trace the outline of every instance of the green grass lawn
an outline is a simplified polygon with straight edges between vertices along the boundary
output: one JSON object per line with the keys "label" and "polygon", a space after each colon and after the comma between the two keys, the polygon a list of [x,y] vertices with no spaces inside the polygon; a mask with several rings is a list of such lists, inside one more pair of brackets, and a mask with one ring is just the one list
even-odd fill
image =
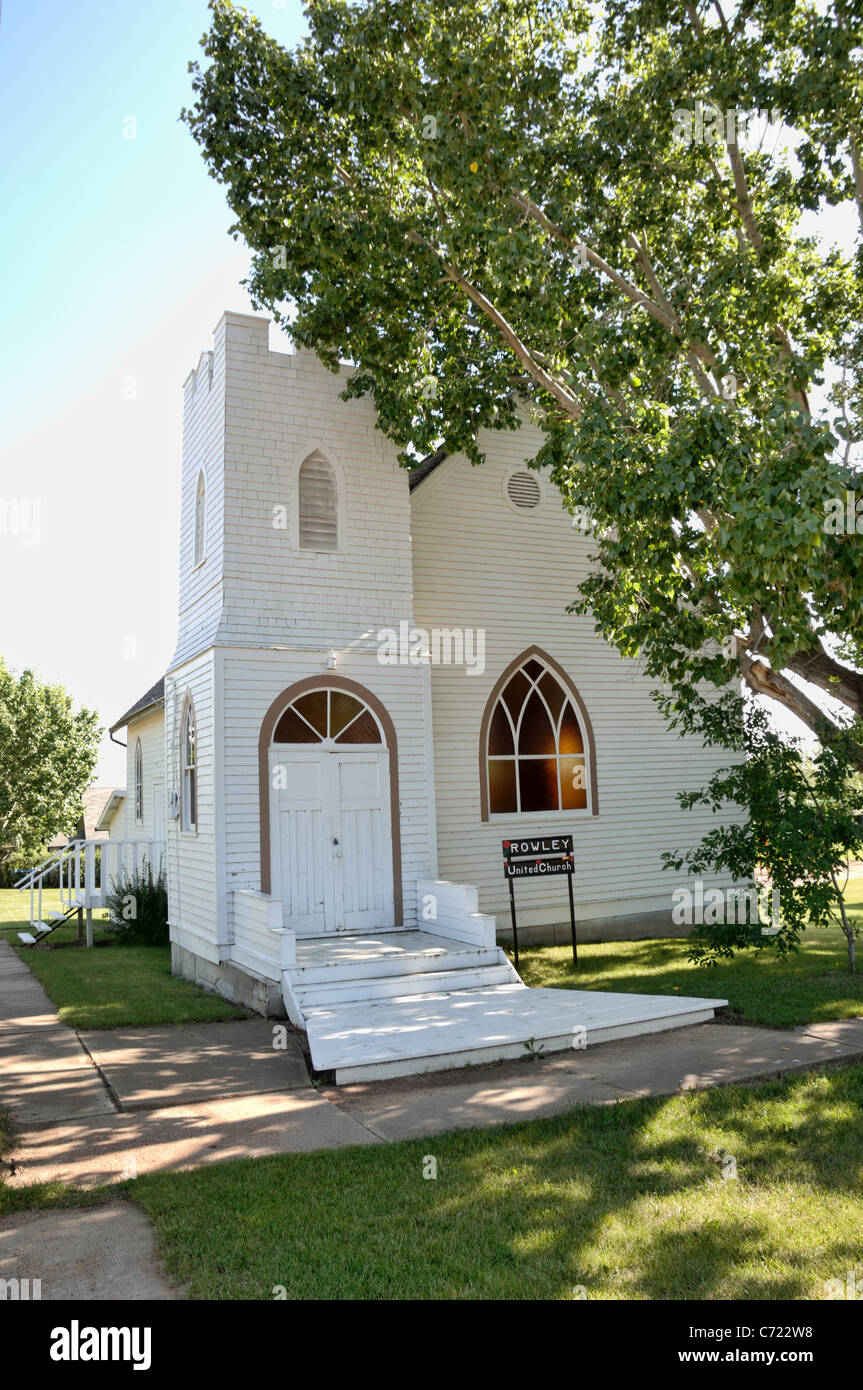
{"label": "green grass lawn", "polygon": [[[574,968],[570,946],[526,948],[520,952],[520,975],[529,986],[717,997],[729,999],[731,1016],[742,1021],[787,1028],[810,1022],[863,1015],[863,942],[858,953],[858,973],[848,974],[845,937],[839,928],[810,928],[804,935],[800,951],[781,960],[768,949],[758,955],[747,953],[713,967],[696,966],[687,960],[688,942],[677,938],[579,945],[579,969]],[[848,897],[854,921],[863,926],[863,879],[853,880]]]}
{"label": "green grass lawn", "polygon": [[[0,938],[10,942],[41,983],[59,1011],[61,1022],[81,1031],[129,1026],[147,1026],[223,1020],[248,1016],[245,1012],[216,995],[207,994],[191,983],[170,975],[170,947],[133,947],[114,944],[110,933],[95,927],[94,941],[112,942],[95,950],[67,949],[31,949],[19,945],[17,931],[28,929],[29,895],[13,890],[0,890]],[[47,940],[52,944],[77,941],[77,923],[57,928]],[[43,893],[43,913],[60,904],[58,894]],[[107,912],[94,912],[95,923],[107,920]]]}
{"label": "green grass lawn", "polygon": [[[218,1164],[190,1172],[147,1175],[123,1187],[152,1219],[169,1276],[197,1299],[268,1299],[281,1284],[290,1299],[572,1299],[579,1284],[589,1299],[817,1299],[825,1297],[825,1281],[860,1269],[863,1220],[863,1066],[758,1085],[572,1110],[562,1117],[391,1144]],[[723,1179],[715,1157],[720,1148],[737,1160],[737,1180]],[[437,1178],[422,1178],[427,1155],[437,1161]]]}
{"label": "green grass lawn", "polygon": [[[30,893],[11,889],[2,889],[0,893],[0,941],[6,941],[15,946],[19,945],[18,933],[24,931],[32,932],[29,919],[30,907]],[[78,933],[77,916],[66,925],[58,927],[52,932],[49,939],[54,943],[62,942],[67,943],[77,941]],[[59,911],[61,907],[58,889],[53,889],[43,889],[42,906],[43,918],[49,920],[45,915],[52,911]],[[95,910],[93,914],[94,926],[94,940],[108,939],[107,934],[99,929],[99,924],[107,919],[107,911]],[[37,905],[38,899],[34,894],[34,911],[38,910]]]}
{"label": "green grass lawn", "polygon": [[0,1105],[0,1158],[1,1160],[12,1147],[17,1133],[17,1128],[8,1109]]}
{"label": "green grass lawn", "polygon": [[62,1022],[77,1030],[201,1022],[246,1017],[247,1013],[214,994],[206,993],[190,982],[170,975],[170,947],[145,947],[112,945],[92,950],[29,950],[21,948],[18,953],[42,984],[58,1010]]}

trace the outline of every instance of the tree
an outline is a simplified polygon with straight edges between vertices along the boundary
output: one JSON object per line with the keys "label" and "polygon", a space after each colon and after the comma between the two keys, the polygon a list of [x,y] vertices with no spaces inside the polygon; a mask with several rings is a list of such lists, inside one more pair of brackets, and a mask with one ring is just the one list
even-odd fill
{"label": "tree", "polygon": [[764,709],[729,692],[713,705],[701,729],[708,741],[745,754],[744,760],[716,772],[703,790],[681,793],[677,798],[685,809],[701,804],[716,813],[734,803],[749,812],[744,821],[715,825],[693,850],[663,854],[666,867],[679,871],[685,864],[692,874],[728,872],[737,883],[748,879],[754,891],[753,866],[762,865],[777,896],[767,919],[749,920],[703,922],[694,928],[691,957],[700,964],[711,964],[742,949],[774,949],[780,954],[798,950],[801,933],[809,926],[840,925],[846,938],[849,971],[856,971],[856,938],[860,930],[848,916],[844,895],[851,859],[863,843],[859,774],[853,774],[843,733],[807,758],[793,740],[785,742],[771,725]]}
{"label": "tree", "polygon": [[42,684],[29,668],[16,677],[0,657],[0,865],[14,858],[35,860],[55,835],[71,833],[80,815],[83,794],[91,780],[96,763],[100,732],[97,713],[84,709],[74,711],[71,697],[61,685]]}
{"label": "tree", "polygon": [[[514,429],[528,407],[545,432],[534,465],[549,465],[566,503],[594,536],[596,564],[572,605],[593,615],[603,636],[662,682],[677,707],[704,713],[704,683],[721,691],[731,679],[792,712],[827,743],[863,714],[863,564],[853,465],[863,409],[863,251],[823,245],[800,225],[806,214],[852,207],[863,231],[863,0],[741,0],[736,6],[683,0],[312,0],[309,37],[291,53],[267,36],[256,19],[222,0],[212,0],[212,25],[202,44],[210,66],[191,65],[195,104],[183,114],[252,251],[251,297],[334,369],[342,358],[356,364],[346,395],[373,392],[381,426],[400,445],[405,465],[437,446],[482,461],[480,429]],[[842,746],[863,767],[863,734]]]}

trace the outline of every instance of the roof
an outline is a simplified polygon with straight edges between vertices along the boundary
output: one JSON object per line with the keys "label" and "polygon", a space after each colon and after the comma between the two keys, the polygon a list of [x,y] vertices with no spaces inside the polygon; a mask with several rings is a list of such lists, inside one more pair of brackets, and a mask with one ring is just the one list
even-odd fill
{"label": "roof", "polygon": [[116,730],[129,724],[133,718],[150,708],[164,703],[164,677],[158,680],[136,703],[127,710],[123,716],[110,727],[109,733],[113,734]]}
{"label": "roof", "polygon": [[[107,835],[98,832],[107,830],[107,826],[102,826],[102,821],[112,801],[118,797],[121,802],[125,794],[124,790],[105,787],[90,787],[82,794],[81,811],[72,839],[104,839]],[[65,847],[72,842],[69,837],[58,833],[48,844],[47,849],[53,852]]]}
{"label": "roof", "polygon": [[100,838],[96,833],[99,822],[109,802],[121,790],[107,787],[90,787],[84,792],[83,799],[82,814],[84,834],[85,839]]}
{"label": "roof", "polygon": [[112,789],[94,825],[95,832],[109,832],[110,825],[117,811],[125,799],[125,792],[121,789]]}
{"label": "roof", "polygon": [[409,472],[409,488],[412,493],[417,486],[447,458],[447,451],[442,447],[432,454],[428,455],[418,466]]}

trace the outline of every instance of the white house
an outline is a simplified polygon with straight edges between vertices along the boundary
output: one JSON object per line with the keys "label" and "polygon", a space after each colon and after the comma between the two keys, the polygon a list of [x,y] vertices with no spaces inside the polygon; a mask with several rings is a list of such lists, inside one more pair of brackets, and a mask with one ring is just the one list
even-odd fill
{"label": "white house", "polygon": [[[175,972],[307,1028],[315,1062],[345,1080],[521,1054],[527,1037],[570,1046],[573,1029],[586,1027],[591,1040],[709,1016],[716,1001],[525,990],[496,939],[510,921],[502,839],[573,836],[575,909],[582,937],[643,936],[671,930],[671,894],[682,880],[661,868],[661,852],[700,840],[709,820],[679,809],[674,793],[709,779],[716,755],[670,735],[649,694],[652,682],[595,635],[591,621],[565,612],[589,563],[590,539],[575,530],[555,488],[523,462],[536,448],[531,428],[483,438],[488,462],[476,469],[462,457],[433,457],[410,476],[377,424],[372,399],[341,400],[348,369],[333,375],[310,352],[270,352],[267,319],[226,312],[185,386],[178,641],[169,671],[113,726],[126,729],[129,786],[111,821],[112,838],[164,845]],[[566,876],[522,878],[515,885],[523,937],[570,932]]]}

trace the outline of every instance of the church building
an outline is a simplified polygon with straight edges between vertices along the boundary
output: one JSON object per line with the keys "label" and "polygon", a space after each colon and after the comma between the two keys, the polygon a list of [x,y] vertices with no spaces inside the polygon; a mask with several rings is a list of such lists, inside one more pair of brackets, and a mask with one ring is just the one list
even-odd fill
{"label": "church building", "polygon": [[264,318],[226,312],[185,386],[177,646],[166,675],[112,726],[126,731],[129,785],[107,810],[112,838],[158,845],[166,869],[174,971],[270,1015],[287,1017],[307,1030],[314,1064],[346,1081],[522,1055],[528,1038],[559,1046],[698,1021],[724,1001],[525,988],[503,948],[511,920],[503,841],[529,845],[572,836],[573,874],[526,873],[513,882],[521,940],[570,940],[570,883],[580,940],[635,938],[671,932],[672,893],[689,879],[662,869],[662,851],[696,843],[711,825],[707,812],[681,811],[675,793],[705,783],[717,766],[717,753],[670,733],[650,694],[653,682],[595,634],[591,619],[566,612],[588,570],[591,538],[577,530],[549,479],[524,463],[539,447],[536,427],[484,435],[485,465],[435,455],[412,473],[398,466],[395,447],[377,427],[373,400],[341,400],[350,368],[333,375],[307,350],[271,352]]}

